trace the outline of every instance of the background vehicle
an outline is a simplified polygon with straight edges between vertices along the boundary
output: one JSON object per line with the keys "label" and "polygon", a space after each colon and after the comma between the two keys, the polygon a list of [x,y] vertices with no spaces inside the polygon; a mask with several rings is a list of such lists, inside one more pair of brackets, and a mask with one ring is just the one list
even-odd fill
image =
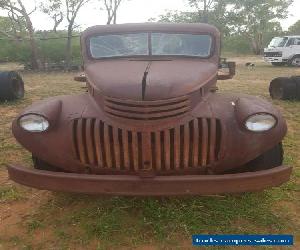
{"label": "background vehicle", "polygon": [[282,66],[288,64],[286,65],[295,66],[300,66],[300,35],[296,36],[292,36],[278,37],[273,38],[268,47],[264,49],[264,60],[271,63],[275,66]]}

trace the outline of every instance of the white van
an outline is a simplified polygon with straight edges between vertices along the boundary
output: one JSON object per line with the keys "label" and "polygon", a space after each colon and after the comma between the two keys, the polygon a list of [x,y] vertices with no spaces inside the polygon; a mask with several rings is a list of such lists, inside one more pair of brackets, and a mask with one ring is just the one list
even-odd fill
{"label": "white van", "polygon": [[272,65],[277,66],[281,66],[287,64],[291,66],[300,66],[300,35],[296,36],[290,36],[278,37],[274,37],[270,43],[267,48],[264,49],[264,60],[267,62],[272,63]]}

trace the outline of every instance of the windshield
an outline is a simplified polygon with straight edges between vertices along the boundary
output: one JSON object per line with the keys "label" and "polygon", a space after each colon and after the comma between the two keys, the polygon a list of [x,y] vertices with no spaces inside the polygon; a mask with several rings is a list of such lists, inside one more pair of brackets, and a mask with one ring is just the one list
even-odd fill
{"label": "windshield", "polygon": [[[180,34],[167,33],[136,33],[132,34],[123,34],[101,35],[90,38],[90,50],[92,57],[96,59],[112,57],[144,56],[146,55],[161,56],[187,56],[200,57],[204,58],[209,56],[211,52],[212,40],[211,35]],[[150,41],[151,46],[148,45]]]}
{"label": "windshield", "polygon": [[134,55],[132,56],[143,55],[148,55],[148,33],[139,33],[137,34],[133,34],[111,35],[104,35],[95,37],[91,37],[90,42],[90,49],[92,57],[97,58],[108,57],[127,56]]}
{"label": "windshield", "polygon": [[289,39],[286,37],[276,37],[272,39],[269,45],[269,47],[285,47],[283,46],[287,43],[285,42]]}

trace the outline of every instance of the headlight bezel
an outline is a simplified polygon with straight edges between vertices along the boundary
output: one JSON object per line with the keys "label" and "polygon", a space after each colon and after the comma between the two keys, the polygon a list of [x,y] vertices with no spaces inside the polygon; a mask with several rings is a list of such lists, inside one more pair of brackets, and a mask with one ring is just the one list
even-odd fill
{"label": "headlight bezel", "polygon": [[[18,118],[18,123],[19,127],[23,129],[25,131],[29,133],[44,133],[48,131],[51,127],[51,123],[47,117],[41,114],[37,113],[30,112],[32,113],[28,113],[24,114]],[[24,125],[22,125],[22,119],[23,119],[30,116],[35,116],[41,118],[45,121],[46,121],[47,125],[46,129],[42,130],[32,130],[26,129]]]}
{"label": "headlight bezel", "polygon": [[[252,114],[247,117],[246,118],[243,123],[244,126],[247,131],[255,133],[265,133],[270,131],[276,127],[278,123],[278,118],[274,115],[270,113],[264,112],[260,112],[258,113]],[[267,129],[259,130],[252,129],[247,126],[247,124],[251,118],[255,118],[260,116],[266,116],[270,117],[275,120],[274,121],[273,125]]]}

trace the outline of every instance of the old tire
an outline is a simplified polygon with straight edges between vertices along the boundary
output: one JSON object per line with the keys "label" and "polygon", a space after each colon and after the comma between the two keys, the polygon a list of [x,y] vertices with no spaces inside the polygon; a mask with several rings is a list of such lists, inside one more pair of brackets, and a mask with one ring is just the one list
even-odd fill
{"label": "old tire", "polygon": [[21,77],[17,72],[12,71],[9,71],[5,72],[0,72],[0,101],[11,100],[19,99],[24,97],[24,83]]}
{"label": "old tire", "polygon": [[296,83],[296,96],[299,101],[300,99],[300,76],[294,76],[290,78]]}
{"label": "old tire", "polygon": [[294,57],[290,59],[288,64],[290,65],[288,66],[296,67],[300,67],[300,55],[296,55],[298,56],[294,56]]}
{"label": "old tire", "polygon": [[295,81],[290,78],[284,77],[279,77],[272,80],[269,87],[269,92],[272,99],[292,100],[297,98],[297,85]]}
{"label": "old tire", "polygon": [[57,167],[51,165],[35,156],[32,156],[32,158],[33,164],[35,169],[49,171],[60,172],[61,170]]}
{"label": "old tire", "polygon": [[274,66],[283,66],[287,63],[283,62],[272,62],[270,63]]}

